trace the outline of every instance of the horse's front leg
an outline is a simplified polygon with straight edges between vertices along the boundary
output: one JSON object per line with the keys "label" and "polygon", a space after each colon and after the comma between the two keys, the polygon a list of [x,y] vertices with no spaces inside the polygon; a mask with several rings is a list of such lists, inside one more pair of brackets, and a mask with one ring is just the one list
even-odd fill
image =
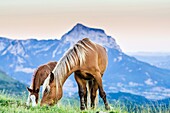
{"label": "horse's front leg", "polygon": [[84,95],[85,97],[84,93],[84,89],[81,87],[79,87],[79,91],[80,103],[80,108],[81,110],[85,110],[86,106],[85,105],[86,98],[85,100]]}
{"label": "horse's front leg", "polygon": [[[78,86],[80,101],[80,108],[81,110],[85,110],[86,106],[85,105],[87,105],[87,92],[86,85],[86,81],[85,80],[80,78],[78,75],[78,74],[75,73],[75,78],[77,82]],[[86,97],[85,98],[85,96],[86,96]],[[86,104],[85,104],[85,103],[86,103]]]}
{"label": "horse's front leg", "polygon": [[91,107],[92,109],[96,107],[97,103],[97,98],[98,96],[97,95],[98,85],[96,81],[94,80],[92,85],[91,88]]}
{"label": "horse's front leg", "polygon": [[30,97],[30,93],[29,92],[27,100],[26,105],[29,106],[31,101]]}

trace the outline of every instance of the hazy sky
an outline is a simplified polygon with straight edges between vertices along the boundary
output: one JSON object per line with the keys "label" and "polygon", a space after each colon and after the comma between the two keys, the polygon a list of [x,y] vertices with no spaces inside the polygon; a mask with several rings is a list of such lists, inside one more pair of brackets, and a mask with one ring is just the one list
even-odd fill
{"label": "hazy sky", "polygon": [[59,0],[0,0],[0,36],[17,39],[22,39],[35,38],[39,39],[60,38],[65,33],[78,23],[81,23],[87,26],[91,27],[104,29],[107,34],[113,36],[124,52],[142,51],[165,52],[170,52],[170,0]]}

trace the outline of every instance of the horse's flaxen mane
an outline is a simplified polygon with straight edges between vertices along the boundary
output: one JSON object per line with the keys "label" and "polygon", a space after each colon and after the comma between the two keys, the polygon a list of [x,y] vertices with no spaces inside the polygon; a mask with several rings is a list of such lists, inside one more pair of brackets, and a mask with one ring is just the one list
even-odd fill
{"label": "horse's flaxen mane", "polygon": [[[61,86],[63,84],[61,84],[62,82],[65,75],[66,77],[66,75],[74,66],[79,65],[81,66],[85,61],[85,58],[87,49],[89,49],[93,50],[93,48],[89,45],[91,44],[95,44],[92,42],[87,38],[86,38],[84,39],[83,39],[77,42],[73,47],[74,48],[69,49],[63,56],[59,61],[55,67],[52,72],[53,73],[56,80],[56,88],[58,88],[58,82]],[[49,85],[50,77],[49,75],[45,81],[44,80],[43,89],[43,93],[45,89],[47,86],[49,89]]]}

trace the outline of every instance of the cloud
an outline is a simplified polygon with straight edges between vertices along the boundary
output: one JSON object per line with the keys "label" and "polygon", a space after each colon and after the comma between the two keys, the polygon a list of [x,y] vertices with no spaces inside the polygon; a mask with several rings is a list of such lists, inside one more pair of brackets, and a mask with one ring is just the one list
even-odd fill
{"label": "cloud", "polygon": [[153,80],[149,78],[149,80],[148,78],[145,82],[146,85],[150,85],[151,86],[157,84],[157,81],[153,81]]}
{"label": "cloud", "polygon": [[20,66],[16,66],[15,71],[16,72],[20,72],[29,73],[33,73],[35,69],[36,68],[32,68],[24,67],[21,65]]}
{"label": "cloud", "polygon": [[143,86],[143,84],[141,84],[133,82],[129,82],[129,86],[133,87],[138,86]]}

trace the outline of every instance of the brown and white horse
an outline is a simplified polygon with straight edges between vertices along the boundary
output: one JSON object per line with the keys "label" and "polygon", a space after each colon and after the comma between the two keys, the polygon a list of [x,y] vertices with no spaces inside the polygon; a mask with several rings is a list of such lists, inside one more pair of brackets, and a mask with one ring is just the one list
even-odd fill
{"label": "brown and white horse", "polygon": [[40,86],[43,85],[44,81],[50,73],[54,68],[56,66],[57,62],[49,62],[49,63],[39,66],[38,68],[35,72],[32,79],[32,83],[29,89],[27,86],[27,89],[29,93],[26,105],[29,106],[30,102],[32,102],[32,106],[36,106],[37,102],[38,104],[39,92]]}
{"label": "brown and white horse", "polygon": [[41,106],[44,105],[53,105],[58,102],[61,98],[63,93],[62,88],[63,85],[68,77],[74,72],[75,72],[75,78],[78,84],[80,100],[80,109],[83,110],[87,107],[87,89],[86,87],[87,81],[91,81],[90,82],[92,86],[90,90],[91,90],[91,108],[95,107],[95,104],[96,92],[99,88],[99,94],[102,99],[103,99],[105,106],[106,110],[110,109],[106,98],[106,94],[103,88],[102,81],[102,77],[107,66],[108,62],[107,54],[105,48],[99,45],[94,43],[87,38],[84,38],[76,43],[73,47],[73,48],[67,51],[64,56],[60,59],[58,63],[54,69],[46,79],[44,82],[43,87],[43,96],[41,102]]}

